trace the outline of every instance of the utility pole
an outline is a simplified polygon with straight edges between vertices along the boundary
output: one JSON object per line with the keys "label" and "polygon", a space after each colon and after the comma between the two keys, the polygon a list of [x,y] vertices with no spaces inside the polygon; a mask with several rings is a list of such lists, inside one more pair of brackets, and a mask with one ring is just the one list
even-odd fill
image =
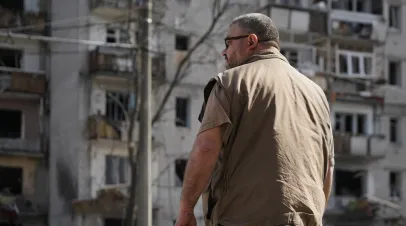
{"label": "utility pole", "polygon": [[137,162],[139,167],[137,171],[137,206],[136,222],[138,226],[152,226],[152,192],[151,163],[151,91],[152,83],[151,62],[151,58],[149,55],[149,39],[151,36],[151,29],[150,25],[152,21],[152,0],[144,0],[142,5],[139,10],[139,29],[140,34],[139,45],[139,54],[141,54],[141,66],[139,76],[141,76],[141,98],[139,142],[139,149],[137,153]]}

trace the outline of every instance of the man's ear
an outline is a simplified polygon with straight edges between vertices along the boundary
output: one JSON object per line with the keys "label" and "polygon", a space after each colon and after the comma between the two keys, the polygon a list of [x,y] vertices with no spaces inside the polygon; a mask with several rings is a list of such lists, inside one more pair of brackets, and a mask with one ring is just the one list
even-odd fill
{"label": "man's ear", "polygon": [[254,50],[257,47],[258,43],[258,38],[255,34],[251,34],[248,36],[249,48],[250,50]]}

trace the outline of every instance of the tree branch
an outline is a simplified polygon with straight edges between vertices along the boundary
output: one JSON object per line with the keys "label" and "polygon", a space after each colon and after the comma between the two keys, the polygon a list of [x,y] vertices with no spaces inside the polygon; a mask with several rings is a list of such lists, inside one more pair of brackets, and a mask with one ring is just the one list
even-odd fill
{"label": "tree branch", "polygon": [[[175,74],[174,78],[164,96],[152,120],[152,124],[155,124],[160,118],[163,110],[172,92],[176,86],[185,76],[181,76],[182,69],[183,69],[186,62],[190,59],[192,55],[200,45],[204,43],[206,39],[207,39],[214,29],[217,23],[222,16],[228,8],[231,5],[229,4],[230,0],[226,0],[225,2],[218,12],[213,18],[211,23],[209,27],[206,31],[192,47],[178,65]],[[217,4],[219,4],[220,0],[214,0],[213,5],[213,10],[215,8]]]}

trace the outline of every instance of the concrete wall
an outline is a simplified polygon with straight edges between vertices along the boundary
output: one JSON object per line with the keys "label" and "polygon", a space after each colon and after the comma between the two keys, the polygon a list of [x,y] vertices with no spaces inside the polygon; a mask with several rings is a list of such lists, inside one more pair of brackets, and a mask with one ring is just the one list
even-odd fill
{"label": "concrete wall", "polygon": [[[401,62],[401,87],[392,87],[386,92],[391,92],[385,96],[388,98],[384,102],[395,103],[403,103],[403,109],[405,106],[404,96],[406,96],[404,91],[406,86],[406,61],[404,60],[406,56],[406,33],[406,22],[404,24],[406,12],[406,4],[400,4],[401,8],[401,27],[400,31],[396,31],[389,29],[385,49],[386,62],[390,59],[399,59]],[[406,174],[405,172],[406,168],[404,163],[406,158],[406,145],[402,138],[399,138],[400,142],[396,144],[391,144],[388,148],[386,159],[383,161],[382,166],[385,170],[385,173],[381,173],[379,180],[384,184],[389,184],[389,170],[396,170],[402,172],[402,191],[401,191],[403,199],[400,203],[402,207],[404,214],[406,214],[406,199],[404,198],[406,193]],[[404,133],[406,130],[406,115],[400,111],[397,113],[385,114],[382,118],[382,127],[386,135],[389,131],[389,117],[397,117],[399,121],[399,136],[404,137]],[[390,17],[388,12],[389,4],[399,4],[401,1],[393,1],[387,0],[385,6],[386,10],[385,14],[386,18]],[[386,189],[381,189],[382,193],[389,194],[389,191],[383,191]],[[386,74],[388,77],[388,70],[386,67]]]}
{"label": "concrete wall", "polygon": [[[49,64],[50,66],[50,145],[50,200],[49,225],[72,226],[76,220],[72,213],[71,203],[73,199],[88,197],[90,196],[90,172],[89,163],[90,153],[87,147],[87,142],[84,138],[83,133],[85,128],[88,112],[88,98],[86,84],[87,50],[89,46],[83,45],[59,43],[53,43],[50,45],[51,55]],[[56,21],[88,16],[88,1],[79,1],[51,0],[51,20]],[[70,29],[62,29],[52,30],[52,36],[77,39],[89,39],[89,33],[86,24],[86,20],[72,22]]]}
{"label": "concrete wall", "polygon": [[[180,86],[174,90],[173,94],[168,102],[167,107],[169,109],[175,109],[175,97],[184,97],[189,98],[190,126],[188,127],[175,127],[175,110],[168,111],[156,128],[162,132],[157,133],[157,139],[165,145],[159,150],[159,171],[158,178],[154,186],[158,188],[158,196],[157,205],[161,207],[159,211],[159,215],[158,226],[173,225],[173,220],[175,220],[178,213],[179,201],[180,199],[181,187],[175,185],[176,174],[175,173],[175,165],[174,163],[177,158],[187,159],[192,148],[195,136],[199,128],[200,124],[197,119],[200,112],[203,96],[202,88],[197,86]],[[196,217],[201,217],[202,215],[201,203],[199,202],[195,209]],[[199,225],[203,225],[201,221]]]}

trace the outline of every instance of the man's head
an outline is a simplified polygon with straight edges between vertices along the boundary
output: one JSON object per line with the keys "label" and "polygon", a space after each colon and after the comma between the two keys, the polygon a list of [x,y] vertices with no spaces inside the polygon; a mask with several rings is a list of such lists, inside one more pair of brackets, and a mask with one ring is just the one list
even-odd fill
{"label": "man's head", "polygon": [[225,39],[225,43],[226,47],[222,54],[226,59],[228,68],[232,68],[242,64],[251,56],[263,50],[268,49],[271,47],[275,47],[279,49],[279,34],[277,29],[272,20],[268,16],[258,13],[250,13],[235,18],[230,25],[227,36]]}

